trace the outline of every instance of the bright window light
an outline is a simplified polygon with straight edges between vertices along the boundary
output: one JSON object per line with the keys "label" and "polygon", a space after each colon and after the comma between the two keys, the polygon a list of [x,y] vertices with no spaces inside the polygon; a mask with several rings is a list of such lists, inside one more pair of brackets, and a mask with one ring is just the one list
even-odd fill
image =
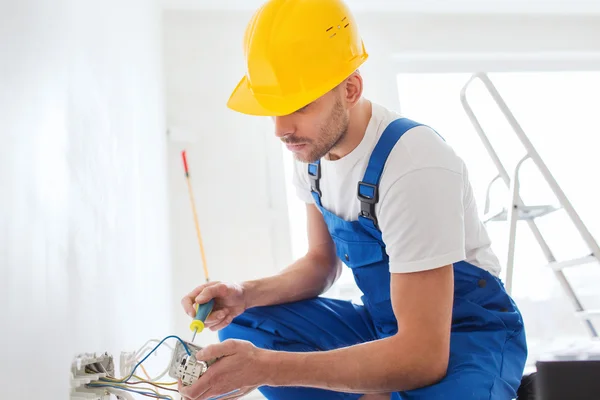
{"label": "bright window light", "polygon": [[[596,175],[600,168],[600,158],[596,155],[600,141],[600,122],[598,118],[598,105],[600,101],[600,72],[564,72],[493,73],[488,75],[596,240],[600,241],[600,210],[597,205],[600,199]],[[461,105],[459,93],[471,75],[459,73],[434,73],[430,74],[400,74],[397,78],[403,115],[429,125],[441,134],[465,161],[469,171],[480,213],[483,214],[486,188],[497,172]],[[513,294],[525,318],[530,347],[530,363],[534,362],[541,352],[586,338],[587,334],[551,270],[545,266],[546,260],[531,232],[524,223],[519,223],[517,233]],[[476,81],[467,92],[468,100],[510,175],[524,154],[524,149],[481,82]],[[563,210],[536,221],[558,260],[575,259],[590,253]],[[600,308],[600,266],[591,264],[566,270],[567,277],[587,308]],[[530,159],[521,169],[521,193],[525,204],[556,204],[557,200]],[[507,256],[508,223],[490,222],[488,227],[494,248],[504,268]],[[490,208],[506,206],[508,192],[500,180],[492,192]]]}

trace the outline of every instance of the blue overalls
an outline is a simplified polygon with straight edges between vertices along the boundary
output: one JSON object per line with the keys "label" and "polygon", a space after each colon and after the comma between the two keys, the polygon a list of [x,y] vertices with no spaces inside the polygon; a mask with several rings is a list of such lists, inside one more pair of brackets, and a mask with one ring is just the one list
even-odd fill
{"label": "blue overalls", "polygon": [[[232,338],[247,340],[262,348],[291,352],[324,351],[388,337],[397,333],[397,324],[390,301],[390,275],[387,255],[374,211],[378,198],[378,185],[386,160],[396,143],[405,132],[419,124],[404,118],[391,122],[383,133],[372,153],[363,179],[358,185],[358,199],[361,203],[361,211],[357,221],[345,221],[322,207],[319,185],[320,162],[308,165],[312,193],[334,240],[338,257],[352,270],[356,283],[362,292],[363,306],[351,302],[320,297],[294,303],[248,309],[218,334],[221,340]],[[454,265],[454,297],[449,367],[445,378],[435,385],[410,391],[393,393],[391,399],[506,400],[514,399],[522,376],[527,354],[525,335],[521,314],[506,292],[500,280],[489,273],[462,260]],[[269,400],[309,400],[358,399],[363,395],[334,392],[320,389],[287,387],[260,387],[262,394]]]}

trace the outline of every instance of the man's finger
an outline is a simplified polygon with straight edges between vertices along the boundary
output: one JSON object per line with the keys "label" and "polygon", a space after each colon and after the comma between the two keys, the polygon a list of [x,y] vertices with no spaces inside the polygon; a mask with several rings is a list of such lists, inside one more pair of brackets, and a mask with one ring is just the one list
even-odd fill
{"label": "man's finger", "polygon": [[209,328],[221,322],[224,318],[228,316],[229,312],[226,310],[220,310],[210,314],[209,315],[205,322],[205,326]]}
{"label": "man's finger", "polygon": [[186,297],[188,297],[192,299],[195,299],[205,288],[221,284],[221,282],[219,281],[211,281],[200,285],[190,292]]}
{"label": "man's finger", "polygon": [[228,316],[224,318],[221,322],[210,327],[211,331],[217,331],[222,329],[229,325],[232,321],[233,320],[233,316],[229,315]]}
{"label": "man's finger", "polygon": [[181,379],[178,379],[178,390],[182,397],[182,400],[191,400],[190,398],[185,396],[183,393],[185,390],[182,382]]}
{"label": "man's finger", "polygon": [[201,285],[197,287],[182,299],[181,303],[186,313],[193,318],[196,313],[194,306],[195,298],[206,288],[215,285],[219,284],[221,282],[216,281],[214,282],[209,282]]}
{"label": "man's finger", "polygon": [[199,380],[190,386],[183,386],[180,390],[180,394],[187,400],[192,400],[200,398],[207,392],[210,390],[210,386],[206,387],[206,385]]}
{"label": "man's finger", "polygon": [[212,313],[204,322],[204,326],[211,329],[215,326],[221,323],[228,315],[229,317],[229,311],[225,310],[220,310],[222,311],[217,311],[213,317]]}
{"label": "man's finger", "polygon": [[193,318],[194,317],[195,317],[196,312],[193,306],[192,298],[186,297],[182,299],[181,303],[183,307],[186,314]]}
{"label": "man's finger", "polygon": [[212,299],[218,297],[225,297],[227,294],[227,288],[225,284],[217,284],[205,287],[195,298],[195,303],[202,304],[206,303]]}

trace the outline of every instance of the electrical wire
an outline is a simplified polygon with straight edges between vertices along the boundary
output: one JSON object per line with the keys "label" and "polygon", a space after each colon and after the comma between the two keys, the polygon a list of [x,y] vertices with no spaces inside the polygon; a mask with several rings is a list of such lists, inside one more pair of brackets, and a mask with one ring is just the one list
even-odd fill
{"label": "electrical wire", "polygon": [[151,382],[140,377],[134,374],[134,378],[139,380],[135,382],[129,381],[123,382],[116,378],[108,376],[106,377],[100,378],[100,380],[105,381],[116,383],[120,383],[132,385],[141,384],[147,384],[166,390],[174,391],[174,389],[169,388],[165,386],[173,386],[178,384],[178,382]]}
{"label": "electrical wire", "polygon": [[[158,391],[152,388],[147,387],[143,387],[139,389],[143,390],[150,391],[156,394],[157,396],[161,396],[168,397],[172,398],[172,396],[167,394],[164,394],[164,395]],[[138,382],[141,384],[145,383],[147,382]],[[129,385],[131,385],[130,383]]]}
{"label": "electrical wire", "polygon": [[148,381],[152,381],[153,379],[151,378],[143,365],[140,365],[140,367],[142,371],[148,380]]}
{"label": "electrical wire", "polygon": [[148,346],[151,343],[159,343],[159,340],[155,339],[150,339],[140,347],[138,351],[135,352],[134,356],[137,357],[144,353],[148,350],[152,348]]}
{"label": "electrical wire", "polygon": [[227,397],[239,391],[239,389],[238,389],[231,391],[231,392],[220,395],[219,395],[215,397],[210,398],[209,400],[216,400],[221,399],[225,397]]}
{"label": "electrical wire", "polygon": [[[117,384],[97,383],[92,382],[86,385],[87,387],[96,388],[114,388],[137,394],[141,394],[142,395],[159,399],[168,400],[174,400],[172,396],[162,395],[155,391],[149,392],[143,392],[139,390],[135,390],[122,385]],[[150,388],[146,390],[151,390]]]}
{"label": "electrical wire", "polygon": [[[179,383],[177,382],[155,382],[153,381],[151,382],[161,386],[171,386],[176,385]],[[135,378],[141,381],[144,381],[144,379],[136,375],[134,375]]]}
{"label": "electrical wire", "polygon": [[[128,385],[132,385],[147,384],[151,385],[160,389],[161,389],[173,392],[178,393],[179,391],[175,389],[169,388],[159,385],[158,384],[146,381],[141,381],[137,382],[127,382]],[[177,382],[174,383],[177,384]]]}
{"label": "electrical wire", "polygon": [[[158,343],[161,341],[158,339],[150,339],[142,346],[140,348],[135,354],[133,357],[138,358],[148,350],[150,350],[153,348],[148,345],[151,343]],[[168,344],[166,343],[165,343],[162,345],[168,348],[173,352],[174,348]]]}
{"label": "electrical wire", "polygon": [[[188,355],[192,355],[189,348],[183,340],[176,336],[172,335],[166,337],[160,341],[154,339],[149,341],[143,346],[141,351],[145,351],[145,347],[147,343],[158,342],[158,344],[141,360],[136,364],[127,378],[119,379],[109,376],[102,378],[97,382],[92,382],[93,387],[101,387],[98,385],[107,385],[123,389],[132,389],[126,385],[142,384],[146,383],[160,389],[176,392],[176,390],[161,386],[160,383],[153,383],[134,374],[138,367],[145,371],[145,369],[142,364],[152,354],[169,338],[174,338],[180,341]],[[164,396],[160,393],[150,388],[143,388],[143,389],[152,391],[159,398],[164,398],[172,400],[172,396]],[[140,382],[130,382],[131,377],[135,377]],[[91,368],[86,368],[86,371],[89,370],[93,372],[99,372],[94,370]],[[164,385],[170,385],[177,384],[177,382],[173,383],[169,382]],[[151,395],[148,391],[145,395]],[[139,351],[135,353],[139,355]]]}
{"label": "electrical wire", "polygon": [[[185,349],[188,355],[191,355],[191,352],[188,347],[182,339],[177,336],[172,335],[165,338],[140,361],[133,369],[130,375],[127,379],[122,380],[119,382],[126,382],[133,377],[142,380],[138,383],[142,383],[145,381],[134,375],[135,370],[154,352],[155,352],[158,347],[160,347],[163,342],[169,338],[176,338],[181,342]],[[221,399],[222,398],[230,395],[234,393],[239,391],[239,388],[231,392],[221,395],[212,398],[211,400]],[[166,397],[162,397],[172,400],[170,396]],[[174,390],[166,388],[161,389],[176,391]],[[147,381],[144,383],[153,383]],[[153,392],[157,393],[156,391]]]}
{"label": "electrical wire", "polygon": [[[149,339],[134,355],[136,362],[139,361],[141,356],[147,351],[153,349],[147,345],[153,343],[158,343],[161,341],[157,339]],[[156,377],[152,378],[145,369],[143,365],[139,365],[148,381],[155,382],[161,379],[168,374],[169,370],[169,365]],[[175,349],[166,343],[163,343],[163,347],[164,346],[168,348],[172,351]]]}
{"label": "electrical wire", "polygon": [[[135,353],[137,355],[145,351],[146,344],[154,342],[159,343],[135,365],[130,374],[126,378],[120,379],[110,376],[105,372],[106,377],[103,377],[98,381],[91,382],[85,386],[96,388],[112,388],[143,395],[149,397],[168,400],[173,400],[173,396],[164,395],[153,389],[149,388],[140,388],[141,390],[132,389],[130,386],[141,384],[148,384],[160,389],[178,393],[178,390],[164,387],[165,386],[177,385],[177,382],[159,383],[152,382],[135,375],[135,371],[140,367],[148,375],[141,363],[148,359],[167,339],[174,338],[180,341],[189,357],[192,355],[190,350],[186,343],[180,337],[171,334],[160,341],[153,339],[147,342],[139,351]],[[97,373],[101,373],[89,367],[85,370]],[[130,378],[136,378],[140,382],[130,382]],[[164,373],[156,379],[160,379],[169,369],[168,366]]]}
{"label": "electrical wire", "polygon": [[161,340],[143,359],[136,364],[130,374],[127,378],[117,380],[117,382],[121,382],[121,383],[129,381],[133,377],[135,372],[140,365],[169,338],[174,338],[180,341],[189,356],[191,356],[191,352],[189,348],[185,342],[179,337],[174,335],[170,335]]}
{"label": "electrical wire", "polygon": [[[132,392],[146,396],[161,399],[165,399],[174,400],[171,396],[167,395],[163,395],[156,391],[152,389],[148,388],[141,388],[145,390],[150,390],[157,395],[153,395],[147,392],[145,393],[127,387],[126,385],[149,384],[158,388],[176,393],[180,393],[178,390],[162,387],[155,383],[149,382],[145,380],[142,380],[138,382],[131,382],[119,383],[114,381],[114,378],[100,378],[100,381],[108,381],[108,384],[100,383],[91,383],[92,387],[113,387],[125,390],[127,389]],[[239,388],[230,392],[220,395],[211,398],[210,400],[216,400],[224,398],[239,392]],[[133,377],[140,379],[139,377],[135,376]],[[176,382],[172,384],[178,384]]]}
{"label": "electrical wire", "polygon": [[98,380],[105,381],[109,383],[121,384],[130,385],[147,384],[156,387],[160,389],[177,392],[179,391],[172,389],[164,386],[171,385],[177,385],[179,382],[167,383],[157,383],[151,382],[139,377],[134,375],[135,378],[140,381],[134,382],[130,381],[122,382],[118,379],[111,377],[105,377]]}
{"label": "electrical wire", "polygon": [[149,379],[150,381],[155,382],[163,378],[169,371],[170,367],[168,364],[167,366],[163,372],[157,376]]}
{"label": "electrical wire", "polygon": [[114,394],[117,398],[119,400],[135,400],[132,395],[128,392],[121,389],[116,390],[108,387],[107,392]]}

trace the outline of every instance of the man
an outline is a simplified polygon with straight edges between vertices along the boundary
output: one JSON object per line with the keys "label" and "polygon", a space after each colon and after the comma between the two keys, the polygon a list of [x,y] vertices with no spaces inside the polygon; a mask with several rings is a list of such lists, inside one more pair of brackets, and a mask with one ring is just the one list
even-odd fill
{"label": "man", "polygon": [[[306,399],[513,399],[516,395],[527,354],[522,316],[497,276],[500,268],[480,219],[464,163],[434,130],[402,117],[362,97],[363,81],[358,69],[368,59],[353,16],[340,0],[269,0],[254,14],[245,34],[246,74],[227,103],[233,110],[252,115],[273,117],[276,135],[296,156],[294,180],[299,195],[307,204],[309,250],[306,255],[275,276],[239,284],[210,283],[197,288],[182,300],[185,310],[193,317],[193,304],[215,299],[215,308],[205,325],[219,332],[221,343],[207,347],[196,356],[205,360],[221,357],[193,386],[179,389],[186,399],[207,399],[229,393],[225,398],[239,397],[257,388],[269,399],[287,400]],[[319,297],[339,277],[341,261],[351,269],[362,294],[363,305]]]}

